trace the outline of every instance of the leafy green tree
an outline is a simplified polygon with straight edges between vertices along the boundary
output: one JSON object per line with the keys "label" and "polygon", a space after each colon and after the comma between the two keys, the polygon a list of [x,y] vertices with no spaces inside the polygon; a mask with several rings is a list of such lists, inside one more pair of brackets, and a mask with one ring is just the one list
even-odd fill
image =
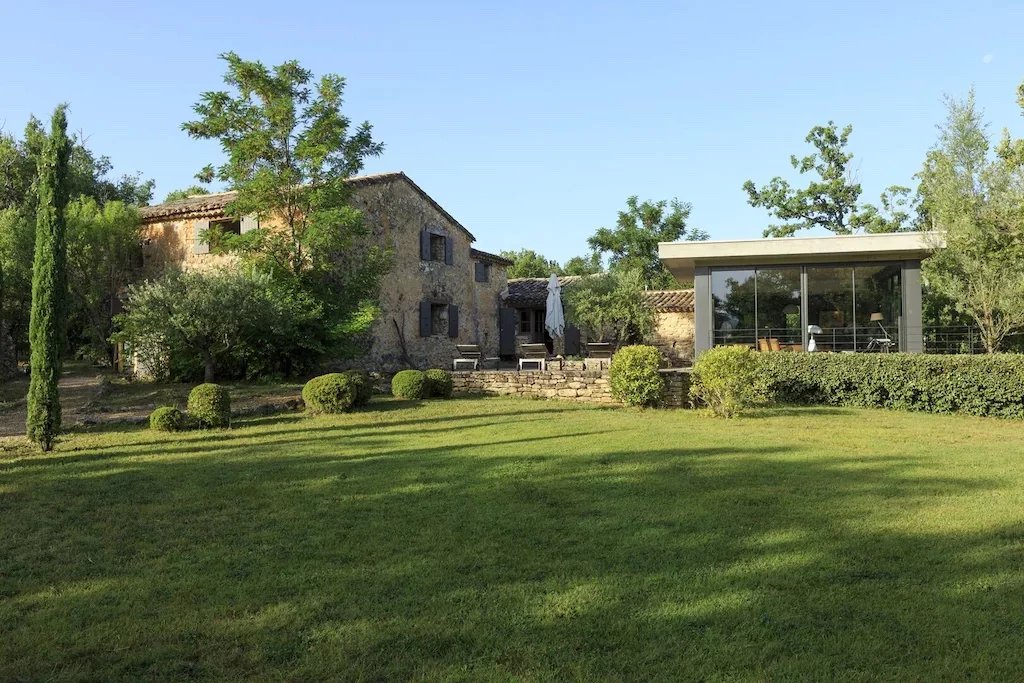
{"label": "leafy green tree", "polygon": [[166,195],[164,202],[170,202],[188,198],[192,196],[210,194],[209,190],[204,187],[197,185],[193,185],[188,187],[172,191]]}
{"label": "leafy green tree", "polygon": [[372,137],[372,126],[367,122],[354,126],[342,112],[344,78],[330,73],[314,81],[312,73],[293,60],[271,68],[229,52],[221,55],[228,68],[224,78],[230,90],[203,93],[194,108],[198,118],[182,125],[192,138],[219,140],[227,160],[219,166],[207,166],[198,177],[205,183],[217,178],[238,194],[226,210],[237,217],[256,214],[262,227],[228,240],[225,245],[255,269],[290,281],[319,300],[324,309],[324,325],[337,333],[339,344],[354,320],[363,320],[377,293],[380,278],[388,267],[388,255],[359,241],[366,233],[360,212],[349,204],[351,188],[345,180],[361,170],[367,158],[379,155],[384,147]]}
{"label": "leafy green tree", "polygon": [[137,208],[118,201],[111,201],[101,206],[94,198],[80,197],[69,203],[66,213],[68,254],[67,265],[69,281],[75,284],[70,289],[69,323],[76,331],[83,344],[82,351],[92,359],[104,358],[113,365],[115,349],[109,340],[114,331],[113,319],[125,289],[133,280],[139,268],[141,253],[141,225]]}
{"label": "leafy green tree", "polygon": [[860,230],[868,232],[892,232],[915,229],[912,219],[910,189],[893,185],[880,196],[881,208],[868,204],[860,205],[862,189],[849,168],[854,155],[845,150],[853,127],[848,125],[841,129],[831,120],[826,125],[813,127],[805,139],[816,151],[804,157],[790,156],[790,165],[801,175],[813,173],[818,177],[809,182],[806,188],[795,188],[785,179],[778,176],[759,188],[750,179],[742,185],[751,206],[764,208],[782,223],[769,226],[764,232],[764,237],[788,237],[803,229],[823,228],[839,235],[852,234]]}
{"label": "leafy green tree", "polygon": [[920,175],[923,212],[930,228],[940,233],[946,244],[925,261],[925,274],[929,287],[953,302],[957,309],[975,321],[988,353],[998,351],[1007,336],[1024,328],[1024,166],[1012,151],[1020,141],[1010,140],[1006,134],[997,154],[993,155],[985,123],[976,106],[972,90],[963,102],[947,98],[947,118],[940,130],[939,141],[929,153]]}
{"label": "leafy green tree", "polygon": [[603,273],[584,278],[563,290],[563,296],[566,312],[566,319],[580,329],[589,340],[613,341],[622,344],[643,342],[652,334],[654,326],[654,313],[644,300],[645,283],[643,273],[639,270],[620,269],[607,273]]}
{"label": "leafy green tree", "polygon": [[615,228],[600,227],[587,241],[591,249],[600,256],[609,254],[611,268],[638,272],[646,288],[661,289],[674,288],[678,286],[674,278],[663,265],[658,256],[658,242],[708,239],[705,232],[688,228],[687,223],[691,210],[691,204],[682,203],[678,199],[640,202],[637,196],[627,198],[627,209],[619,212]]}
{"label": "leafy green tree", "polygon": [[[37,183],[37,168],[46,145],[47,135],[40,121],[34,117],[29,120],[20,139],[8,134],[0,134],[0,268],[4,273],[4,295],[0,304],[0,327],[6,327],[19,351],[27,346],[32,284],[32,267],[36,229]],[[112,177],[110,158],[96,154],[86,147],[83,137],[71,136],[67,180],[69,198],[89,197],[102,206],[109,202],[121,202],[127,205],[144,205],[152,198],[152,180],[142,181],[139,174]],[[74,273],[69,273],[71,291],[75,292],[91,283],[77,280]],[[73,335],[81,328],[74,324],[68,331]],[[73,253],[75,245],[69,241],[69,250]]]}
{"label": "leafy green tree", "polygon": [[309,370],[325,349],[321,319],[323,312],[319,303],[287,282],[245,270],[232,269],[223,271],[170,271],[158,279],[133,285],[128,288],[126,312],[117,316],[115,340],[124,342],[144,369],[155,376],[184,380],[202,379],[206,382],[233,377],[264,377],[279,374],[289,375]]}
{"label": "leafy green tree", "polygon": [[571,258],[566,261],[561,270],[561,274],[579,276],[590,275],[602,272],[603,268],[601,260],[600,254],[593,252],[586,256],[576,256]]}
{"label": "leafy green tree", "polygon": [[509,278],[532,278],[549,277],[552,273],[561,274],[561,268],[556,261],[548,259],[531,249],[521,249],[517,251],[506,250],[500,252],[500,256],[513,262],[512,266],[508,269],[507,274]]}
{"label": "leafy green tree", "polygon": [[830,120],[827,125],[813,127],[804,140],[815,147],[816,152],[801,158],[790,156],[790,165],[802,175],[814,171],[820,179],[812,180],[805,189],[794,189],[786,179],[777,176],[759,189],[750,179],[743,184],[750,206],[766,208],[774,217],[786,223],[770,226],[764,232],[764,237],[782,237],[791,236],[801,229],[820,227],[838,234],[851,234],[850,217],[856,212],[861,191],[860,183],[853,182],[848,166],[854,155],[844,151],[853,128],[849,124],[841,130]]}
{"label": "leafy green tree", "polygon": [[58,383],[62,368],[67,285],[66,262],[65,208],[68,201],[68,163],[72,144],[67,136],[66,106],[61,105],[54,112],[49,136],[39,165],[37,223],[33,269],[32,303],[30,324],[31,374],[27,405],[27,436],[44,451],[50,451],[61,428],[61,408],[59,400]]}
{"label": "leafy green tree", "polygon": [[879,206],[864,204],[859,211],[850,217],[850,227],[855,231],[862,231],[868,233],[884,233],[913,231],[921,229],[918,200],[909,188],[893,184],[880,195]]}

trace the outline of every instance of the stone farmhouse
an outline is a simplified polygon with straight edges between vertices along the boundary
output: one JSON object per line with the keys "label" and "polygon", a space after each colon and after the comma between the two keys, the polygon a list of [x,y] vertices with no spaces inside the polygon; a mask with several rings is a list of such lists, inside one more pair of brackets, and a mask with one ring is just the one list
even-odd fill
{"label": "stone farmhouse", "polygon": [[[450,367],[458,343],[479,343],[487,356],[498,356],[500,296],[507,284],[506,269],[512,263],[500,257],[474,248],[475,236],[405,174],[396,172],[350,178],[353,205],[363,211],[369,243],[392,250],[392,268],[382,281],[380,300],[381,314],[373,326],[366,355],[356,363],[376,370],[393,371],[406,367]],[[255,216],[234,220],[224,212],[235,193],[196,196],[141,209],[144,226],[144,267],[150,274],[172,265],[187,268],[206,268],[231,264],[233,256],[211,253],[210,245],[203,241],[204,232],[211,227],[238,234],[260,227]]]}
{"label": "stone farmhouse", "polygon": [[[524,343],[548,343],[551,352],[571,357],[585,353],[579,331],[569,325],[565,338],[554,343],[546,334],[544,324],[547,293],[547,278],[507,279],[508,259],[474,248],[475,236],[403,172],[350,177],[353,205],[363,211],[367,243],[392,250],[392,267],[383,280],[379,299],[380,315],[372,327],[366,353],[362,358],[344,363],[389,373],[407,367],[450,367],[458,344],[479,344],[486,358],[515,359]],[[238,235],[261,226],[256,216],[234,219],[225,212],[234,192],[195,196],[140,209],[144,226],[143,269],[153,276],[168,267],[197,268],[229,267],[236,257],[216,251],[203,238],[209,228]],[[693,290],[646,292],[658,322],[653,340],[671,366],[687,364],[693,356]],[[569,287],[579,278],[562,276],[562,285]]]}

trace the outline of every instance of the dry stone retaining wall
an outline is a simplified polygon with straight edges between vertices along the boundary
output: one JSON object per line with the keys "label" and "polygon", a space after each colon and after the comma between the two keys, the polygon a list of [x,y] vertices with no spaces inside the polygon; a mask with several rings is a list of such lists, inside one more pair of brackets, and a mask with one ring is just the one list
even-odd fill
{"label": "dry stone retaining wall", "polygon": [[[558,370],[517,372],[518,371],[470,371],[453,373],[454,394],[472,394],[505,395],[535,398],[550,398],[576,401],[594,404],[614,405],[619,403],[612,397],[607,371]],[[667,407],[689,407],[689,372],[684,370],[669,370],[662,373],[666,386],[663,404]]]}

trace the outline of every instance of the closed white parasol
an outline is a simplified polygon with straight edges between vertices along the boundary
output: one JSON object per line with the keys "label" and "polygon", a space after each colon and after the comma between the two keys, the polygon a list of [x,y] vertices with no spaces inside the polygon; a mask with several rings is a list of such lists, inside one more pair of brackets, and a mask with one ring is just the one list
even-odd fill
{"label": "closed white parasol", "polygon": [[552,338],[560,338],[564,336],[565,321],[561,297],[561,288],[557,275],[553,274],[549,278],[546,308],[545,327]]}

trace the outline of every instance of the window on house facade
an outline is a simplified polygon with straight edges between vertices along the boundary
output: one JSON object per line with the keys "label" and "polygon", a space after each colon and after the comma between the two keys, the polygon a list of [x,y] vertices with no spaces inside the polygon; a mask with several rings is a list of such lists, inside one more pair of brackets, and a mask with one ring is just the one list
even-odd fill
{"label": "window on house facade", "polygon": [[475,282],[487,283],[490,279],[491,264],[484,262],[475,262]]}
{"label": "window on house facade", "polygon": [[445,261],[446,241],[446,236],[435,234],[430,234],[430,260],[437,261]]}
{"label": "window on house facade", "polygon": [[457,338],[459,325],[458,307],[453,304],[425,300],[420,302],[419,319],[419,331],[421,337],[442,336]]}
{"label": "window on house facade", "polygon": [[448,265],[454,264],[453,255],[453,244],[451,238],[438,229],[424,229],[420,234],[420,258],[424,261],[433,261],[442,262]]}
{"label": "window on house facade", "polygon": [[224,219],[222,220],[211,220],[208,228],[206,232],[206,241],[209,247],[210,253],[219,254],[227,251],[227,239],[232,236],[240,235],[242,231],[241,221],[237,219]]}
{"label": "window on house facade", "polygon": [[533,313],[531,309],[520,309],[520,321],[519,330],[520,334],[528,334],[533,332]]}
{"label": "window on house facade", "polygon": [[438,335],[446,334],[448,326],[448,304],[431,304],[431,335]]}

